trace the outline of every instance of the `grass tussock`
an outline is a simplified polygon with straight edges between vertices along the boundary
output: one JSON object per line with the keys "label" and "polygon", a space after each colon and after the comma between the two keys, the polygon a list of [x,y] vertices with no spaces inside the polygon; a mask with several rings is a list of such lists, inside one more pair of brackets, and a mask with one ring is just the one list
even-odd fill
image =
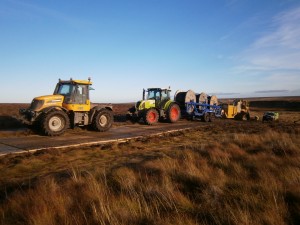
{"label": "grass tussock", "polygon": [[[114,145],[113,150],[101,149],[91,150],[85,149],[80,152],[70,154],[71,162],[63,171],[60,166],[56,165],[51,173],[42,172],[36,176],[34,182],[26,186],[15,186],[0,198],[0,224],[30,224],[34,225],[47,224],[180,224],[245,224],[249,225],[264,224],[280,225],[285,224],[297,224],[300,219],[300,154],[299,150],[300,142],[299,135],[292,132],[288,133],[269,130],[262,133],[235,133],[223,135],[221,141],[213,141],[201,142],[203,134],[201,131],[191,131],[172,137],[164,137],[159,140],[155,138],[156,146],[152,144],[154,139],[143,142],[129,142],[119,146]],[[37,168],[42,170],[47,160],[51,160],[51,164],[58,164],[59,160],[66,161],[68,153],[46,153],[28,157],[33,164],[26,170],[31,171]],[[29,162],[26,158],[16,162],[12,160],[1,161],[2,169],[20,171],[15,168],[21,165],[25,167]],[[2,179],[2,191],[10,182]],[[110,164],[96,164],[104,158]],[[105,157],[100,151],[111,154],[113,158]],[[92,166],[84,162],[84,157],[91,160]],[[27,180],[18,179],[18,184]],[[221,134],[216,132],[216,137]],[[163,145],[163,149],[158,148]]]}

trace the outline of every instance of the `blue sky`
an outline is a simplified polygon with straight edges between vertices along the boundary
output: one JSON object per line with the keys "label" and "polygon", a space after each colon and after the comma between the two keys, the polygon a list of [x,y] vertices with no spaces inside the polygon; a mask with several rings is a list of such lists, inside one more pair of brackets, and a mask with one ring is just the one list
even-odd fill
{"label": "blue sky", "polygon": [[1,89],[0,102],[16,103],[21,102],[29,102],[36,96],[51,94],[59,78],[64,79],[83,79],[92,78],[94,90],[91,95],[92,102],[133,102],[141,98],[143,88],[152,87],[171,87],[174,94],[177,89],[217,94],[219,98],[230,97],[281,96],[300,95],[300,0],[218,0],[214,1],[204,0],[100,0],[96,1],[58,0],[0,0],[0,73],[3,85]]}

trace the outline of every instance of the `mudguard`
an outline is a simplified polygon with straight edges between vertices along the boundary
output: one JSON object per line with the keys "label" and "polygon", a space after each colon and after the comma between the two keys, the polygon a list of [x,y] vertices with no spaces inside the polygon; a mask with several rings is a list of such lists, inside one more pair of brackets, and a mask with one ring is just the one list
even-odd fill
{"label": "mudguard", "polygon": [[89,113],[89,123],[92,123],[93,119],[94,115],[95,117],[96,112],[101,111],[99,110],[106,109],[112,111],[113,111],[112,107],[113,108],[111,104],[104,104],[102,105],[97,105],[92,108],[91,109]]}

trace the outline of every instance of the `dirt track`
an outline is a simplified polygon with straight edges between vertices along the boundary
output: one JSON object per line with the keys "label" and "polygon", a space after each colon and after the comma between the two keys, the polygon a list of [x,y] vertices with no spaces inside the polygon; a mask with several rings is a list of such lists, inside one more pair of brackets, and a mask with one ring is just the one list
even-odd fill
{"label": "dirt track", "polygon": [[71,131],[62,136],[54,137],[49,137],[37,135],[32,135],[20,137],[10,137],[0,138],[0,156],[12,153],[17,153],[30,152],[44,149],[55,148],[60,148],[80,146],[87,146],[98,145],[116,141],[120,142],[125,141],[129,139],[136,138],[142,138],[148,136],[154,135],[158,135],[163,133],[176,131],[185,129],[194,128],[204,124],[200,122],[193,122],[182,120],[175,124],[163,123],[159,123],[153,126],[142,125],[140,124],[125,125],[114,127],[107,132],[102,133],[91,131],[82,130]]}
{"label": "dirt track", "polygon": [[[31,134],[10,135],[6,137],[0,137],[0,156],[1,156],[13,153],[20,153],[33,152],[41,150],[46,150],[85,146],[96,146],[103,145],[114,142],[125,142],[131,139],[141,139],[153,136],[157,137],[171,133],[191,129],[195,129],[200,130],[208,135],[214,135],[217,131],[226,130],[224,134],[235,133],[256,133],[263,132],[269,129],[288,132],[299,132],[299,123],[295,124],[286,120],[281,122],[273,123],[263,123],[260,121],[241,121],[217,119],[211,123],[206,123],[199,121],[189,121],[182,118],[179,122],[171,124],[172,123],[160,123],[150,126],[138,123],[137,124],[117,123],[108,131],[104,133],[82,129],[79,128],[74,130],[70,129],[62,136],[54,137],[42,136],[38,134]],[[300,118],[299,113],[296,113],[298,118]]]}

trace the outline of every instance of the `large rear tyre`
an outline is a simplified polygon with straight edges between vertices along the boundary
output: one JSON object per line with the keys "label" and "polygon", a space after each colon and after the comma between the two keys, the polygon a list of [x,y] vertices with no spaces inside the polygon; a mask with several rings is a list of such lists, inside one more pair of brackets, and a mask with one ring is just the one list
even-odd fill
{"label": "large rear tyre", "polygon": [[106,109],[101,109],[103,110],[98,111],[94,117],[93,120],[92,125],[94,129],[100,132],[104,132],[110,129],[112,125],[113,121],[113,115],[111,111]]}
{"label": "large rear tyre", "polygon": [[67,115],[64,111],[53,111],[48,113],[47,113],[42,117],[41,122],[41,130],[43,134],[50,136],[57,136],[63,134],[68,127],[69,129],[70,123],[69,119]]}
{"label": "large rear tyre", "polygon": [[152,109],[148,109],[145,113],[143,118],[144,122],[148,125],[152,125],[158,122],[159,116],[158,112],[156,111],[158,110]]}
{"label": "large rear tyre", "polygon": [[167,114],[167,120],[172,123],[177,122],[180,118],[180,107],[176,104],[171,104],[168,109]]}

